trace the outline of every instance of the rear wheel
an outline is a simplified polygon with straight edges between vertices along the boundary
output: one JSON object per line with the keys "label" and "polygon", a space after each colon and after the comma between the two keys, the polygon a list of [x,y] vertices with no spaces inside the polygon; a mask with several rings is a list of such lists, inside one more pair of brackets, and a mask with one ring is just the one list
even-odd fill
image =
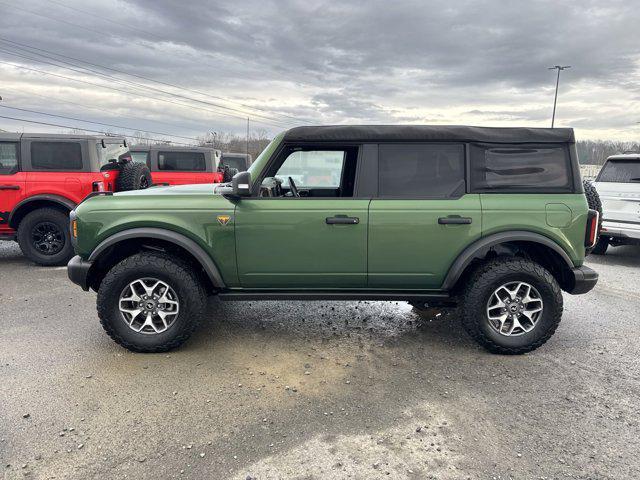
{"label": "rear wheel", "polygon": [[128,257],[111,269],[104,278],[98,291],[97,302],[98,313],[102,326],[112,339],[127,349],[137,352],[161,352],[170,350],[179,346],[187,340],[196,328],[204,313],[206,302],[205,290],[190,265],[180,259],[158,252],[144,252]]}
{"label": "rear wheel", "polygon": [[35,263],[46,266],[56,266],[65,265],[73,255],[73,249],[70,239],[68,215],[59,210],[51,208],[41,208],[28,213],[21,221],[18,228],[18,243],[24,255]]}
{"label": "rear wheel", "polygon": [[561,319],[563,303],[560,287],[553,276],[539,264],[521,258],[507,258],[488,262],[477,269],[468,282],[461,300],[463,326],[473,339],[492,353],[509,354],[521,354],[534,350],[546,342],[554,333]]}

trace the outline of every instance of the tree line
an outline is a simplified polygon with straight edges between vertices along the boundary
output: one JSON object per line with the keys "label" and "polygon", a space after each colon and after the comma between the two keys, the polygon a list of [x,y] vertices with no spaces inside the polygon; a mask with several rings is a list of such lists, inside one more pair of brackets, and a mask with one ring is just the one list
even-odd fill
{"label": "tree line", "polygon": [[576,142],[578,157],[581,164],[589,164],[602,165],[608,156],[629,152],[640,153],[640,142],[630,141],[593,140],[582,140]]}

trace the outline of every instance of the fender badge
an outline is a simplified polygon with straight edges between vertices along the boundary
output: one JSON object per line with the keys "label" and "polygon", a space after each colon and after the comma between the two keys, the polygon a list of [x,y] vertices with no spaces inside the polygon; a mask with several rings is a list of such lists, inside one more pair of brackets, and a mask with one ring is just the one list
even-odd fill
{"label": "fender badge", "polygon": [[226,226],[229,222],[231,218],[231,216],[227,215],[218,215],[217,218],[218,221],[221,226]]}

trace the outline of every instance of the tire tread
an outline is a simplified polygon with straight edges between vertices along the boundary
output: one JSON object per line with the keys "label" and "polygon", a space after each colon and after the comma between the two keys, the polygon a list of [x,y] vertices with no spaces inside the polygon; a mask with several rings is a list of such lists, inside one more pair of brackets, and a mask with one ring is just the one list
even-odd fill
{"label": "tire tread", "polygon": [[[557,282],[550,272],[540,265],[527,259],[514,257],[508,257],[489,261],[481,264],[471,276],[465,288],[461,299],[462,307],[462,320],[463,326],[467,332],[474,340],[492,353],[511,355],[523,354],[535,350],[548,341],[555,332],[561,320],[563,308],[562,292]],[[498,281],[506,274],[527,272],[538,277],[550,286],[557,307],[553,313],[552,323],[543,336],[534,342],[521,347],[508,347],[497,344],[480,328],[478,320],[479,307],[484,319],[484,304],[487,300],[481,294],[484,285],[491,284]]]}
{"label": "tire tread", "polygon": [[[176,348],[185,342],[197,328],[204,314],[207,296],[203,285],[192,271],[189,264],[181,259],[159,252],[143,252],[128,257],[111,269],[104,278],[98,291],[97,310],[101,325],[108,335],[117,343],[131,351],[143,353],[156,353],[165,352]],[[127,340],[114,329],[109,320],[109,299],[106,294],[121,275],[133,269],[146,267],[151,263],[159,267],[180,282],[195,290],[196,297],[201,300],[194,305],[190,305],[191,312],[189,321],[181,334],[161,344],[153,346],[141,346]]]}

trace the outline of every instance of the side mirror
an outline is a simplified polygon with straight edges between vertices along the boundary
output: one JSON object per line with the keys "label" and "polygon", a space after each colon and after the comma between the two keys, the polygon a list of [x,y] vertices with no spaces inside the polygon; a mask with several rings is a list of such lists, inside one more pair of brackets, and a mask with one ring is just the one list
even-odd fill
{"label": "side mirror", "polygon": [[235,174],[232,179],[232,187],[233,195],[241,197],[251,196],[252,193],[251,188],[251,174],[247,171],[243,171]]}

